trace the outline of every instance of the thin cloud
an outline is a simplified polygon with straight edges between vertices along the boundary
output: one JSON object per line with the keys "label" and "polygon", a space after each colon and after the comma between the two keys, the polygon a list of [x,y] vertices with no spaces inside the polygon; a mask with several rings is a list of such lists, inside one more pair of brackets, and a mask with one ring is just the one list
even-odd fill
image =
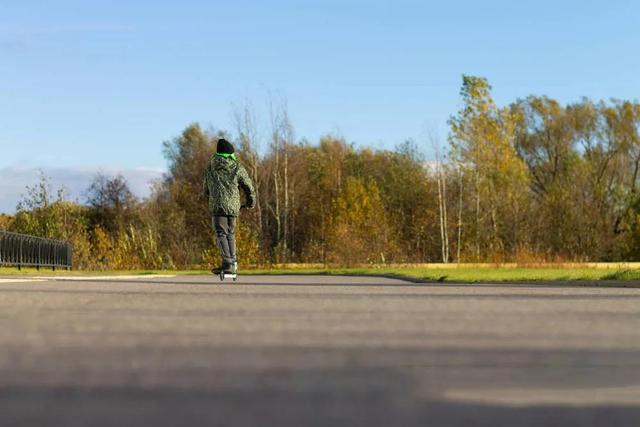
{"label": "thin cloud", "polygon": [[0,213],[15,213],[16,206],[26,192],[26,186],[32,186],[38,182],[42,173],[49,178],[54,190],[64,187],[66,199],[82,202],[84,201],[86,191],[95,175],[99,172],[109,176],[120,174],[127,180],[132,192],[140,198],[148,197],[151,192],[151,183],[162,177],[164,171],[160,169],[141,168],[127,169],[104,167],[48,168],[16,167],[5,167],[0,169]]}

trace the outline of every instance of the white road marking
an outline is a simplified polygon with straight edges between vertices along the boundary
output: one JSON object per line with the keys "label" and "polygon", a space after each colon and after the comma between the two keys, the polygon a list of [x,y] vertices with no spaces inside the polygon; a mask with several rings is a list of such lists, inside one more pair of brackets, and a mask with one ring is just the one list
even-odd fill
{"label": "white road marking", "polygon": [[46,280],[47,279],[35,278],[30,278],[26,277],[28,278],[0,278],[0,283],[15,283],[34,282],[41,282]]}
{"label": "white road marking", "polygon": [[112,280],[110,281],[129,280],[141,280],[161,278],[171,278],[177,275],[165,275],[159,274],[157,275],[129,275],[107,276],[50,276],[36,277],[39,279],[50,280],[73,281]]}
{"label": "white road marking", "polygon": [[640,386],[633,386],[603,388],[599,387],[572,389],[506,388],[492,389],[488,388],[472,389],[452,389],[445,391],[444,397],[448,400],[486,404],[495,404],[509,406],[554,405],[583,406],[606,405],[640,405]]}

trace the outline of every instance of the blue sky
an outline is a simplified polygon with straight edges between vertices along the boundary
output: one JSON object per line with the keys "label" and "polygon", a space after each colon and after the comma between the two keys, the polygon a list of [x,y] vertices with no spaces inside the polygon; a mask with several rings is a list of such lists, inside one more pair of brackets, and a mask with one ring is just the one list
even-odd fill
{"label": "blue sky", "polygon": [[409,137],[425,142],[427,129],[447,138],[446,119],[458,109],[461,74],[485,75],[493,85],[496,100],[502,105],[530,94],[545,94],[566,102],[588,97],[637,99],[640,92],[639,21],[640,3],[632,1],[447,1],[311,1],[63,1],[0,1],[0,172],[17,168],[99,168],[161,171],[165,166],[160,143],[177,135],[191,122],[224,129],[231,128],[231,105],[249,99],[264,117],[268,92],[286,98],[297,136],[314,141],[327,132],[337,133],[358,144],[389,148]]}

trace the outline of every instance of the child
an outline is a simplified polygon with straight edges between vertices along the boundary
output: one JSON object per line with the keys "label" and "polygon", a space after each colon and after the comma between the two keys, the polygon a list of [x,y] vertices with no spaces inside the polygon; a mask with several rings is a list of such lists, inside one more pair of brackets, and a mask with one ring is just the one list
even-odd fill
{"label": "child", "polygon": [[255,206],[255,193],[252,182],[243,166],[239,163],[234,154],[234,146],[223,138],[218,140],[217,151],[211,158],[204,177],[203,190],[208,199],[209,212],[212,216],[212,223],[215,230],[222,259],[222,265],[217,269],[211,270],[215,275],[223,271],[228,274],[236,274],[235,224],[241,205],[239,186],[243,190],[246,196],[246,207],[250,209]]}

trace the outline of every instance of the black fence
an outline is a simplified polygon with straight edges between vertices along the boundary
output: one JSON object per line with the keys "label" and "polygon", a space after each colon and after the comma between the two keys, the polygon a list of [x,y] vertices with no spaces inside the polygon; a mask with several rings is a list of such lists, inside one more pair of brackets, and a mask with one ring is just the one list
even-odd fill
{"label": "black fence", "polygon": [[14,266],[19,268],[23,267],[50,268],[54,270],[57,268],[72,269],[72,245],[68,242],[49,239],[3,231],[0,231],[0,266]]}

